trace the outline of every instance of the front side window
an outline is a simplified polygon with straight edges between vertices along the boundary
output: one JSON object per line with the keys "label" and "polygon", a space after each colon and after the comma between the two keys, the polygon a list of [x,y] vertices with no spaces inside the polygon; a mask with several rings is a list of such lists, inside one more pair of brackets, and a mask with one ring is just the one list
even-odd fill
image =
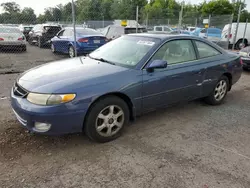
{"label": "front side window", "polygon": [[207,29],[203,29],[202,31],[201,29],[201,33],[207,33]]}
{"label": "front side window", "polygon": [[194,48],[192,43],[191,40],[176,40],[168,42],[161,47],[154,55],[151,60],[163,60],[167,61],[169,65],[172,64],[187,62],[191,61],[196,60],[196,56]]}
{"label": "front side window", "polygon": [[161,40],[159,39],[152,38],[146,37],[141,37],[125,35],[106,44],[96,50],[89,55],[91,59],[92,58],[100,59],[101,58],[114,63],[118,65],[129,67],[133,67],[137,65],[139,62],[153,47],[155,45]]}
{"label": "front side window", "polygon": [[203,58],[215,56],[221,54],[219,51],[209,45],[204,43],[205,42],[195,41],[199,55],[200,58]]}

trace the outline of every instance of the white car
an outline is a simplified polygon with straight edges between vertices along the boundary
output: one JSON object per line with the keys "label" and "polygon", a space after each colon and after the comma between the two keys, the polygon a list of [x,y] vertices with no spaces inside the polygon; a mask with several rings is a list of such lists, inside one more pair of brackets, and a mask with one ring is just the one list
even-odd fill
{"label": "white car", "polygon": [[[245,27],[246,23],[239,23],[238,31],[237,34],[235,44],[235,48],[237,49],[241,49],[241,48],[246,46],[250,44],[250,26],[248,23],[246,31],[244,43],[243,41],[243,37],[245,29]],[[233,23],[232,26],[231,30],[231,34],[229,36],[229,45],[232,45],[233,43],[234,38],[236,33],[236,29],[237,23]],[[223,41],[227,41],[228,35],[228,29],[230,25],[228,24],[226,25],[225,25],[222,31],[222,39]]]}
{"label": "white car", "polygon": [[26,51],[26,40],[24,35],[20,30],[20,29],[16,27],[4,26],[0,26],[0,48],[3,49],[3,48],[8,49],[19,49],[22,51]]}
{"label": "white car", "polygon": [[186,30],[190,32],[194,31],[196,28],[197,27],[190,27],[192,26],[188,27],[187,28]]}

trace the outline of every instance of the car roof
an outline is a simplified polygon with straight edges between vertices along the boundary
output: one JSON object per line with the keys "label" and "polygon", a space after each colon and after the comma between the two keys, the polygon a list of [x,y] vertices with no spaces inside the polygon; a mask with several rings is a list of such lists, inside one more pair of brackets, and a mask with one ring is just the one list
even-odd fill
{"label": "car roof", "polygon": [[[75,29],[84,29],[88,30],[92,30],[97,31],[95,29],[89,28],[79,27],[75,27]],[[73,27],[65,27],[62,29],[74,29]]]}
{"label": "car roof", "polygon": [[160,34],[144,33],[138,33],[136,34],[128,34],[131,36],[135,36],[146,37],[155,38],[163,40],[171,38],[188,38],[193,39],[197,38],[200,39],[200,37],[194,36],[183,34],[168,34],[162,33],[164,34],[158,33]]}

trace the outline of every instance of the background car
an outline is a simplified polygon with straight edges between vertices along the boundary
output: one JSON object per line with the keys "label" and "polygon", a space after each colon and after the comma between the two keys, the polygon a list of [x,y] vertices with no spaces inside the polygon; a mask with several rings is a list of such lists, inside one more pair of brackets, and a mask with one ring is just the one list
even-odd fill
{"label": "background car", "polygon": [[[80,54],[86,54],[91,52],[95,50],[106,43],[107,41],[106,37],[102,34],[99,32],[93,29],[86,28],[82,28],[78,27],[77,29],[76,27],[76,38],[77,44],[76,42],[77,53]],[[51,48],[53,53],[59,52],[62,53],[69,54],[70,58],[75,56],[74,43],[74,35],[73,28],[71,27],[67,27],[60,31],[56,36],[51,39]]]}
{"label": "background car", "polygon": [[20,25],[19,28],[20,30],[24,35],[25,36],[27,41],[29,40],[29,33],[33,28],[33,26],[29,25]]}
{"label": "background car", "polygon": [[208,40],[213,41],[220,41],[221,39],[222,30],[218,28],[197,28],[192,32],[191,33],[191,34],[197,36],[208,39]]}
{"label": "background car", "polygon": [[[238,31],[237,32],[235,48],[238,50],[239,50],[243,47],[245,47],[249,45],[250,39],[250,26],[248,23],[246,30],[245,36],[245,40],[243,42],[243,38],[245,30],[246,23],[239,23]],[[229,36],[229,45],[232,46],[233,42],[236,32],[237,23],[232,23],[231,34]],[[228,36],[228,32],[229,24],[226,24],[223,29],[222,32],[222,39],[223,41],[227,41]]]}
{"label": "background car", "polygon": [[131,35],[124,35],[102,46],[87,56],[50,63],[32,69],[19,76],[11,92],[11,104],[17,118],[24,127],[33,132],[50,135],[71,133],[84,131],[90,139],[100,142],[105,142],[113,140],[121,135],[122,131],[129,121],[140,115],[156,109],[161,108],[181,102],[204,98],[206,102],[212,105],[218,105],[222,103],[234,84],[240,79],[242,71],[242,63],[239,55],[225,51],[214,44],[202,38],[187,35],[141,34],[133,34]]}
{"label": "background car", "polygon": [[4,26],[0,26],[0,48],[3,49],[18,49],[22,51],[26,51],[26,40],[24,34],[19,30],[20,29],[16,27]]}
{"label": "background car", "polygon": [[46,45],[49,45],[51,41],[50,40],[61,30],[61,26],[60,25],[48,24],[36,24],[33,29],[29,32],[29,43],[32,44],[37,44],[40,48]]}
{"label": "background car", "polygon": [[241,58],[243,62],[243,69],[245,70],[249,70],[250,68],[250,46],[246,47],[240,50],[239,53],[241,56]]}
{"label": "background car", "polygon": [[[102,33],[109,41],[117,38],[125,34],[131,34],[136,33],[136,27],[132,26],[128,26],[124,27],[119,25],[111,25],[107,26],[107,27],[103,29]],[[147,29],[144,27],[138,26],[138,30],[137,31],[138,33],[142,33],[147,32]]]}

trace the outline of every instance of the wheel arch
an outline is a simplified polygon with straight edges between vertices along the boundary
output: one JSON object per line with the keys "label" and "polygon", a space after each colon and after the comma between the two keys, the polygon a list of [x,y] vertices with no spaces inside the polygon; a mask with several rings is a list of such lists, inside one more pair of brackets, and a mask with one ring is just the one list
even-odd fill
{"label": "wheel arch", "polygon": [[228,78],[229,82],[229,86],[228,91],[230,91],[232,86],[232,74],[228,72],[224,73],[223,76],[226,76]]}
{"label": "wheel arch", "polygon": [[94,104],[101,100],[102,99],[106,97],[113,96],[115,96],[121,99],[128,105],[129,111],[129,115],[130,121],[134,120],[135,118],[135,114],[134,105],[132,101],[126,94],[119,92],[109,92],[111,93],[107,93],[98,97],[93,100],[89,106],[84,119],[83,126],[84,126],[86,119],[89,114],[90,111]]}

